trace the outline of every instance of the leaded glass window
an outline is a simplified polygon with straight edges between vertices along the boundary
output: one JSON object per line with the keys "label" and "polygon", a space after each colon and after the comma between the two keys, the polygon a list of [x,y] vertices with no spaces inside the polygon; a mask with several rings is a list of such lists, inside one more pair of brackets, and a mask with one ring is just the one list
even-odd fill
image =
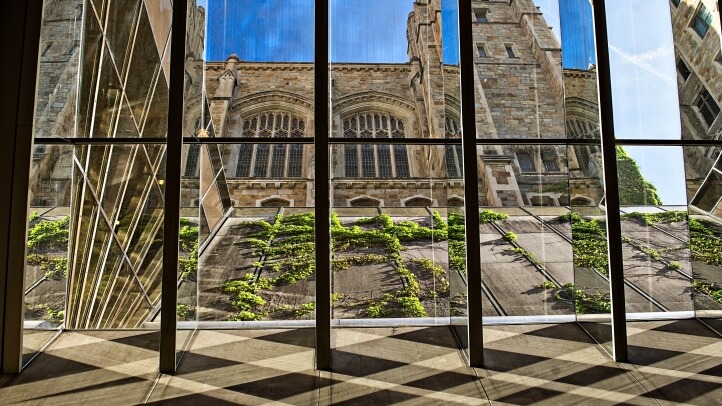
{"label": "leaded glass window", "polygon": [[[376,177],[389,178],[394,177],[405,178],[410,177],[409,164],[406,145],[375,145],[367,143],[357,145],[344,145],[345,177]],[[354,114],[343,119],[343,134],[345,138],[405,138],[405,125],[404,121],[386,112],[375,112],[371,111]]]}
{"label": "leaded glass window", "polygon": [[[303,144],[276,144],[272,146],[267,144],[259,144],[254,146],[248,145],[240,145],[236,168],[236,177],[301,177],[302,173],[303,151]],[[304,136],[306,127],[304,119],[286,111],[266,111],[242,118],[241,137],[281,137],[286,138],[290,137],[299,138]]]}

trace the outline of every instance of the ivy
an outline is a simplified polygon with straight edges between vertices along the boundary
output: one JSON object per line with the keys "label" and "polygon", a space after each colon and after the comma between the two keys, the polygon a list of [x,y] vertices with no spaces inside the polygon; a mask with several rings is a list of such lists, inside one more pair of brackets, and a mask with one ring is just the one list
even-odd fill
{"label": "ivy", "polygon": [[359,254],[361,255],[345,256],[337,257],[333,259],[332,264],[332,271],[340,271],[349,269],[352,266],[359,266],[377,263],[382,263],[387,261],[388,257],[383,255],[375,254]]}
{"label": "ivy", "polygon": [[507,251],[519,254],[521,255],[534,265],[540,269],[545,269],[544,265],[539,261],[537,260],[533,254],[533,253],[526,251],[524,248],[520,247],[515,247],[511,248],[508,248]]}
{"label": "ivy", "polygon": [[197,227],[193,227],[185,225],[179,230],[179,242],[182,250],[187,252],[192,250],[195,243],[197,247],[199,228]]}
{"label": "ivy", "polygon": [[31,250],[36,249],[62,249],[66,247],[68,240],[68,225],[69,217],[64,217],[58,220],[46,220],[37,222],[28,232],[27,248]]}
{"label": "ivy", "polygon": [[622,215],[622,218],[629,219],[634,219],[645,225],[653,225],[657,223],[665,223],[685,221],[689,218],[686,211],[665,211],[667,212],[653,213],[649,213],[633,212]]}
{"label": "ivy", "polygon": [[43,272],[46,279],[58,279],[67,278],[68,272],[68,261],[66,257],[53,257],[36,254],[31,254],[27,256],[27,263],[30,265],[39,266],[41,271]]}
{"label": "ivy", "polygon": [[512,243],[516,242],[517,238],[517,235],[514,233],[510,231],[506,233],[503,238],[507,241],[511,243]]}
{"label": "ivy", "polygon": [[60,323],[64,322],[65,316],[64,310],[58,310],[46,304],[36,304],[32,305],[26,305],[26,310],[27,310],[33,313],[33,318],[38,317],[38,312],[42,312],[42,318],[51,322],[56,323]]}
{"label": "ivy", "polygon": [[710,296],[715,301],[718,303],[722,303],[722,288],[712,283],[699,281],[692,281],[692,287],[693,291],[699,293],[703,293]]}
{"label": "ivy", "polygon": [[197,279],[198,263],[198,243],[197,238],[191,249],[190,254],[188,258],[183,258],[179,259],[179,263],[181,270],[181,280],[186,281],[194,281]]}
{"label": "ivy", "polygon": [[489,223],[493,223],[497,221],[506,219],[510,216],[504,213],[498,213],[491,210],[485,210],[480,213],[479,217],[480,223],[485,224]]}
{"label": "ivy", "polygon": [[178,317],[182,320],[189,320],[193,316],[195,312],[195,308],[191,306],[184,304],[177,304],[177,310],[176,312]]}
{"label": "ivy", "polygon": [[690,218],[688,224],[690,236],[689,245],[692,252],[692,259],[700,261],[711,265],[722,266],[722,241],[720,240],[721,234],[718,230],[710,226],[705,225],[702,221],[696,219]]}
{"label": "ivy", "polygon": [[459,214],[450,213],[448,217],[448,241],[449,263],[449,267],[452,272],[457,272],[465,276],[467,275],[466,266],[466,259],[465,230],[464,217]]}
{"label": "ivy", "polygon": [[621,146],[616,146],[616,153],[619,184],[619,199],[621,205],[661,205],[662,203],[655,187],[644,178],[637,164],[626,152]]}
{"label": "ivy", "polygon": [[572,244],[572,248],[574,256],[574,264],[581,267],[589,268],[593,268],[604,274],[608,273],[607,269],[608,265],[606,235],[605,231],[599,224],[598,219],[586,219],[574,212],[569,212],[559,217],[560,221],[571,222],[573,239]]}
{"label": "ivy", "polygon": [[220,289],[225,292],[236,295],[231,304],[240,311],[231,317],[231,321],[241,321],[260,320],[268,313],[258,312],[267,302],[258,293],[260,289],[269,289],[272,287],[266,278],[260,278],[254,282],[252,274],[245,274],[242,278],[224,283]]}
{"label": "ivy", "polygon": [[596,313],[609,313],[611,310],[611,302],[605,293],[593,293],[589,292],[584,288],[577,288],[571,283],[567,283],[557,290],[554,297],[557,300],[571,302],[575,303],[575,310],[577,314]]}
{"label": "ivy", "polygon": [[300,318],[306,315],[310,314],[314,312],[316,308],[316,304],[313,302],[309,302],[311,303],[305,303],[300,305],[294,312],[296,318]]}

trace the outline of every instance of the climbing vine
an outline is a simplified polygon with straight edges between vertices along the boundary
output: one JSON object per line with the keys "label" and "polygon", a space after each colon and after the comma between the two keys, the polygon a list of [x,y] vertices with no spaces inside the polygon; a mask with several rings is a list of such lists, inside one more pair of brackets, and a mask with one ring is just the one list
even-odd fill
{"label": "climbing vine", "polygon": [[619,200],[621,205],[661,205],[662,202],[657,192],[656,188],[643,177],[638,165],[626,152],[621,146],[617,146],[616,151],[619,186]]}
{"label": "climbing vine", "polygon": [[574,259],[574,264],[581,267],[593,268],[604,274],[608,273],[608,266],[606,236],[604,229],[600,226],[597,219],[586,219],[577,213],[573,212],[569,212],[559,217],[561,221],[571,222],[573,239],[572,244]]}

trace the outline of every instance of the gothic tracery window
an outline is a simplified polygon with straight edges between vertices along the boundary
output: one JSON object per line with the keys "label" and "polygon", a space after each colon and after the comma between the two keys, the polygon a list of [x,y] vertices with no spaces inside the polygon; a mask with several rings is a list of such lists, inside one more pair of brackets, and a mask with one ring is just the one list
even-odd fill
{"label": "gothic tracery window", "polygon": [[[253,145],[245,144],[239,146],[239,152],[236,164],[235,177],[302,177],[303,144],[259,144]],[[265,111],[242,118],[242,125],[241,136],[249,138],[258,137],[284,137],[299,138],[305,136],[306,124],[304,119],[286,111]]]}
{"label": "gothic tracery window", "polygon": [[[409,165],[406,147],[405,145],[376,145],[365,143],[344,146],[345,177],[374,177],[389,178],[393,177],[404,178],[410,177]],[[405,125],[404,121],[388,113],[371,111],[354,114],[343,118],[343,137],[348,138],[405,138]]]}

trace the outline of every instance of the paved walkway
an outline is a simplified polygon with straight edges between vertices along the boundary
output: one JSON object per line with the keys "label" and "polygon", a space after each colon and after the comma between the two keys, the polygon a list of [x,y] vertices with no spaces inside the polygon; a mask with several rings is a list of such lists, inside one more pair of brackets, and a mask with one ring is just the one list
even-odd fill
{"label": "paved walkway", "polygon": [[176,375],[157,374],[158,333],[143,331],[96,331],[63,333],[19,375],[0,377],[0,403],[109,405],[147,403],[180,405],[265,404],[313,405],[340,404],[384,405],[393,404],[479,404],[512,405],[673,404],[722,405],[722,340],[696,320],[629,323],[631,364],[615,363],[577,324],[485,326],[485,368],[467,368],[449,328],[346,328],[332,330],[334,372],[314,371],[313,330],[201,330],[193,333]]}

